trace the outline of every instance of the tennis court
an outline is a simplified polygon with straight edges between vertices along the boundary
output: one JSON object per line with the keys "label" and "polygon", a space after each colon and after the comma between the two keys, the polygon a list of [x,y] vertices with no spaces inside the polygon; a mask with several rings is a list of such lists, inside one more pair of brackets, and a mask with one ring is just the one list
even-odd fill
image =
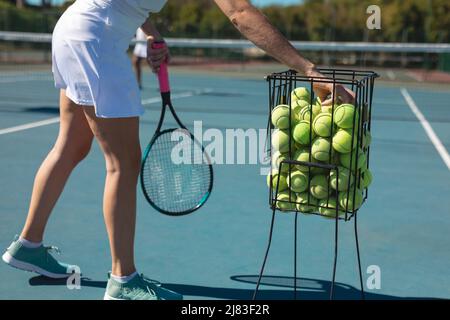
{"label": "tennis court", "polygon": [[[371,167],[374,177],[368,200],[359,213],[358,218],[363,275],[367,278],[366,267],[377,264],[381,270],[381,289],[366,290],[367,299],[449,298],[450,224],[449,214],[450,170],[448,151],[450,147],[450,89],[444,85],[434,86],[412,83],[405,87],[397,83],[378,82],[375,87],[372,129]],[[170,288],[184,294],[186,299],[251,299],[266,244],[271,215],[265,177],[260,175],[260,165],[215,165],[215,187],[210,199],[202,209],[191,215],[175,218],[162,215],[150,207],[139,191],[136,254],[139,271],[166,284]],[[108,243],[102,215],[102,198],[104,178],[104,159],[95,143],[89,157],[77,167],[55,209],[47,230],[45,242],[59,247],[62,251],[61,260],[78,265],[84,273],[81,290],[68,290],[65,281],[47,279],[0,264],[0,299],[100,299],[103,295],[110,263]],[[0,244],[4,249],[20,230],[25,218],[35,172],[52,145],[58,131],[58,92],[54,89],[51,74],[38,69],[25,72],[2,70],[0,97]],[[267,70],[244,73],[193,71],[188,68],[174,68],[171,76],[175,108],[188,127],[198,120],[203,121],[203,129],[216,128],[223,131],[228,128],[267,128],[267,85],[262,76]],[[326,299],[331,281],[334,222],[315,216],[299,216],[299,251],[300,299]],[[259,298],[292,299],[293,251],[293,215],[281,213],[277,219],[274,240],[266,269],[266,277]],[[353,234],[353,221],[340,223],[340,249],[338,265],[336,299],[359,299],[359,286]],[[152,74],[145,72],[143,98],[147,111],[141,120],[141,143],[144,148],[153,133],[159,116],[160,104],[156,80]],[[439,153],[436,146],[443,142]]]}

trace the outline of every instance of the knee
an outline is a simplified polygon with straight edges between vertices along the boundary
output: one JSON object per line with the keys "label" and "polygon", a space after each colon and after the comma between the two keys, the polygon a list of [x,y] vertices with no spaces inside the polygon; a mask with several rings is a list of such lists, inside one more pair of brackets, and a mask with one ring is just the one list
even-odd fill
{"label": "knee", "polygon": [[89,154],[92,144],[92,140],[87,141],[62,144],[56,143],[52,151],[56,154],[57,158],[72,166],[76,166],[80,162]]}
{"label": "knee", "polygon": [[140,63],[140,58],[135,56],[133,56],[132,61],[133,64],[136,69],[140,67],[141,61]]}
{"label": "knee", "polygon": [[134,150],[129,150],[126,152],[121,152],[120,154],[108,155],[106,158],[106,168],[108,174],[124,174],[124,175],[137,178],[139,174],[141,165],[141,151],[139,147]]}

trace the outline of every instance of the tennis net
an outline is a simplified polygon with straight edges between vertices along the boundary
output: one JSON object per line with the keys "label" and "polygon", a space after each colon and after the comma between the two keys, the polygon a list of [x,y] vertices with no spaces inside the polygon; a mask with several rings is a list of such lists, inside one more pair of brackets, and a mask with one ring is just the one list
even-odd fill
{"label": "tennis net", "polygon": [[[444,80],[450,69],[450,44],[400,43],[337,42],[311,42],[293,41],[292,44],[308,58],[319,64],[330,66],[343,66],[381,68],[386,70],[386,80],[419,80],[420,74],[437,72]],[[248,62],[269,63],[273,61],[250,42],[245,40],[170,38],[166,38],[167,42],[170,47],[174,65],[201,65],[237,63],[241,65]],[[37,79],[42,76],[42,72],[49,69],[51,61],[51,34],[0,31],[0,69],[3,75],[27,74]],[[401,72],[406,73],[419,74],[419,76],[403,76]],[[130,41],[130,49],[134,46],[135,41]],[[240,68],[231,70],[238,72]]]}

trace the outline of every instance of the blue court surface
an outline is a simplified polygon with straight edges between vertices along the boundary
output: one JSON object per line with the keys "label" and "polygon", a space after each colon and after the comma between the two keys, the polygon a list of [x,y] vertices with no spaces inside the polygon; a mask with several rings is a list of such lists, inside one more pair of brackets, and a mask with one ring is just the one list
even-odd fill
{"label": "blue court surface", "polygon": [[[359,234],[366,298],[374,299],[450,298],[450,171],[448,153],[450,149],[450,87],[411,84],[403,89],[403,85],[376,82],[372,118],[372,141],[370,164],[374,177],[367,201],[358,214]],[[251,299],[267,242],[271,215],[265,176],[260,175],[261,164],[233,165],[215,165],[215,185],[210,199],[202,209],[191,215],[175,218],[162,215],[148,205],[139,189],[136,258],[139,271],[184,294],[186,299]],[[63,281],[51,280],[14,269],[0,262],[0,299],[102,299],[110,264],[109,249],[102,214],[102,198],[105,173],[103,157],[96,143],[88,158],[75,169],[51,217],[46,234],[45,243],[58,246],[62,251],[61,260],[80,266],[83,276],[80,289],[69,290]],[[6,248],[22,227],[26,216],[35,172],[51,147],[58,132],[58,95],[49,72],[1,76],[0,89],[0,247]],[[267,84],[262,77],[234,77],[209,73],[190,72],[185,69],[172,72],[174,103],[182,120],[191,128],[196,120],[203,120],[203,129],[267,128]],[[317,216],[299,215],[299,299],[328,299],[333,259],[334,222]],[[273,243],[268,262],[259,299],[292,299],[294,214],[278,214]],[[359,284],[352,222],[340,222],[336,299],[359,299]],[[159,94],[154,76],[146,72],[143,99],[147,111],[141,120],[141,141],[143,148],[153,134],[160,112]],[[381,289],[371,289],[366,286],[369,266],[379,266],[381,273]]]}

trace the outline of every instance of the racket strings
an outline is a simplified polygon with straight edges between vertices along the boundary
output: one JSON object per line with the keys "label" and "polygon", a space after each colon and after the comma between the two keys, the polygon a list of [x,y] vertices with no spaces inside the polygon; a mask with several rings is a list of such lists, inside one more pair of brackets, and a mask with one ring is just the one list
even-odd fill
{"label": "racket strings", "polygon": [[195,208],[204,201],[205,196],[209,193],[211,182],[210,164],[208,158],[204,159],[203,151],[200,145],[193,140],[191,135],[187,131],[181,130],[167,132],[160,135],[154,142],[144,163],[142,174],[143,182],[146,193],[155,206],[165,211],[173,213],[182,213]]}

